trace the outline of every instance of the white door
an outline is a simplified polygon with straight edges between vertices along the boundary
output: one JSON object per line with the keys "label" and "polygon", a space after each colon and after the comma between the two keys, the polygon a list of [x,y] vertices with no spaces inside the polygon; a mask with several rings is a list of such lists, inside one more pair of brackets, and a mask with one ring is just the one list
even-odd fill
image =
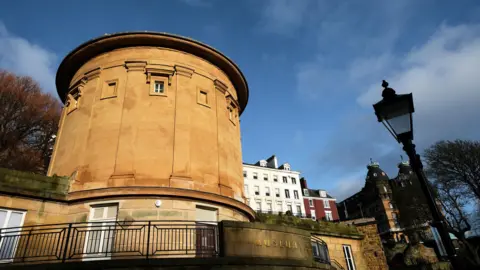
{"label": "white door", "polygon": [[[23,211],[0,209],[0,263],[12,261],[15,255],[16,250],[20,236],[21,228],[14,228],[17,227],[22,227],[24,220],[25,212]],[[7,229],[11,227],[13,229]]]}
{"label": "white door", "polygon": [[89,219],[89,227],[86,236],[84,251],[85,259],[110,259],[112,250],[113,251],[115,237],[115,222],[117,217],[118,207],[117,205],[104,205],[100,206],[93,206],[91,209]]}

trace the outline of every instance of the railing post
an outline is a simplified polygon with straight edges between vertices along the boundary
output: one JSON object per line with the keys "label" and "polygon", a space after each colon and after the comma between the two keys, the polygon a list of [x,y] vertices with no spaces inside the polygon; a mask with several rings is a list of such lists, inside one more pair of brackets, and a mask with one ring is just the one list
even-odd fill
{"label": "railing post", "polygon": [[62,263],[64,263],[66,259],[68,247],[70,235],[71,235],[72,223],[70,223],[68,227],[68,230],[65,242],[64,250],[63,254]]}
{"label": "railing post", "polygon": [[32,232],[32,227],[29,231],[26,243],[23,254],[23,256],[22,260],[25,261],[26,255],[26,254],[30,240],[30,239]]}
{"label": "railing post", "polygon": [[150,239],[150,233],[151,221],[148,221],[148,227],[147,231],[148,229],[147,238],[147,245],[146,258],[147,260],[149,259],[149,255]]}

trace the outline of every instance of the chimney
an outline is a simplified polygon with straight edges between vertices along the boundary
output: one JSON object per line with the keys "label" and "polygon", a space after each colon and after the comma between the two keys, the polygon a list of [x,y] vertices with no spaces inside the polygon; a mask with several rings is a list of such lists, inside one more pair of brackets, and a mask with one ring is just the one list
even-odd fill
{"label": "chimney", "polygon": [[301,188],[304,189],[308,189],[307,182],[305,178],[303,176],[300,180]]}

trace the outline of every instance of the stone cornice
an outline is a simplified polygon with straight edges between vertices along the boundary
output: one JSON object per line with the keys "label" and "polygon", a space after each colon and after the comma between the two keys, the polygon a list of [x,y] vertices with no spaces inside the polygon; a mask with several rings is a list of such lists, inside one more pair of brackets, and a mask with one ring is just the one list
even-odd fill
{"label": "stone cornice", "polygon": [[175,70],[178,75],[184,76],[190,78],[191,78],[195,70],[188,67],[183,66],[179,65],[175,65]]}
{"label": "stone cornice", "polygon": [[214,80],[214,85],[216,89],[223,93],[225,93],[226,92],[228,88],[225,83],[224,83],[221,81],[217,79]]}
{"label": "stone cornice", "polygon": [[123,48],[140,47],[150,47],[171,49],[191,54],[206,60],[221,69],[232,83],[237,93],[238,98],[240,113],[243,111],[247,104],[249,95],[248,86],[245,78],[239,68],[234,62],[217,50],[203,43],[187,38],[166,33],[150,32],[126,32],[113,34],[104,35],[86,42],[75,49],[66,56],[59,66],[56,78],[57,91],[59,92],[59,96],[64,97],[69,85],[77,71],[87,62],[99,55]]}
{"label": "stone cornice", "polygon": [[147,62],[145,61],[125,61],[125,66],[127,70],[127,72],[136,71],[145,72],[145,68],[147,64]]}
{"label": "stone cornice", "polygon": [[101,69],[102,68],[98,67],[93,69],[89,71],[87,71],[84,75],[84,79],[86,79],[88,81],[99,77],[101,73]]}
{"label": "stone cornice", "polygon": [[155,76],[155,75],[166,76],[168,77],[168,84],[171,85],[171,83],[172,77],[175,71],[175,70],[172,66],[164,65],[147,65],[146,70],[145,68],[147,75],[147,83],[150,83],[152,75]]}
{"label": "stone cornice", "polygon": [[72,192],[67,195],[67,201],[72,202],[94,200],[103,198],[120,197],[156,196],[180,197],[185,198],[207,201],[211,203],[226,205],[242,212],[249,217],[250,220],[254,220],[255,214],[254,210],[245,204],[232,198],[212,193],[194,190],[177,188],[163,187],[137,186],[130,186],[128,187],[117,187],[87,190]]}

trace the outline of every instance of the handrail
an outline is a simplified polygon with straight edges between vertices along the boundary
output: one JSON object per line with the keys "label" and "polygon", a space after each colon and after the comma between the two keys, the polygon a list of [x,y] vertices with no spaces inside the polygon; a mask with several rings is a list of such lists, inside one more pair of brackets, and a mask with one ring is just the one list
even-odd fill
{"label": "handrail", "polygon": [[63,262],[75,260],[109,259],[115,257],[143,258],[179,257],[214,257],[218,255],[218,237],[219,233],[217,224],[205,223],[193,221],[174,221],[104,221],[37,225],[7,228],[0,229],[0,263],[54,261]]}

